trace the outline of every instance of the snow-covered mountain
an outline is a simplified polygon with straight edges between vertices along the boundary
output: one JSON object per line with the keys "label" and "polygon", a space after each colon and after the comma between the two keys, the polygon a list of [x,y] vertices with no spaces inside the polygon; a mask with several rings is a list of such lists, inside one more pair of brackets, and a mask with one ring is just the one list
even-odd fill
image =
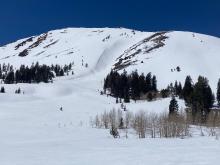
{"label": "snow-covered mountain", "polygon": [[[163,32],[143,32],[120,28],[116,29],[105,28],[101,29],[91,28],[70,28],[60,30],[51,31],[41,35],[19,40],[13,43],[0,47],[0,64],[9,63],[16,68],[22,64],[29,65],[37,61],[41,64],[68,64],[74,62],[74,75],[59,77],[54,79],[53,83],[30,84],[26,83],[10,84],[0,84],[5,87],[6,93],[0,93],[0,165],[68,165],[72,164],[77,165],[100,165],[104,162],[108,165],[115,165],[158,164],[162,165],[169,164],[188,164],[192,165],[203,164],[210,165],[219,163],[220,143],[213,137],[199,137],[201,130],[195,132],[195,138],[183,139],[138,139],[133,133],[129,133],[127,140],[124,133],[121,134],[121,139],[113,139],[110,135],[108,130],[91,128],[90,119],[103,112],[114,108],[122,110],[121,105],[115,103],[115,98],[100,94],[103,84],[104,77],[113,69],[120,71],[125,69],[129,72],[136,70],[146,73],[150,72],[157,76],[159,88],[167,87],[169,83],[178,80],[183,82],[187,74],[195,80],[199,74],[208,77],[212,88],[215,92],[220,69],[220,39],[215,37],[189,32],[179,32],[175,31]],[[168,111],[170,97],[149,102],[141,100],[136,102],[125,103],[127,110],[136,112],[140,110],[157,113]],[[178,100],[179,107],[184,108],[184,100]],[[23,94],[14,94],[19,87]],[[177,72],[178,65],[181,71]]]}
{"label": "snow-covered mountain", "polygon": [[[159,87],[164,87],[176,80],[184,82],[186,75],[191,75],[194,80],[200,75],[208,77],[208,78],[213,89],[215,89],[217,81],[220,76],[219,72],[220,68],[219,62],[220,58],[220,39],[215,37],[189,32],[172,31],[162,32],[143,32],[127,29],[120,28],[118,29],[104,28],[100,29],[94,28],[68,28],[65,29],[50,31],[41,35],[19,40],[13,43],[0,47],[0,63],[9,63],[15,66],[20,66],[21,64],[30,65],[34,62],[39,62],[42,64],[69,64],[70,62],[74,62],[74,68],[75,76],[89,75],[91,73],[102,71],[103,75],[102,77],[108,73],[112,68],[118,70],[126,69],[128,71],[132,71],[136,69],[141,73],[142,72],[146,73],[151,72],[157,76]],[[176,69],[178,65],[182,71],[178,72]],[[89,68],[84,68],[85,64],[88,64]]]}

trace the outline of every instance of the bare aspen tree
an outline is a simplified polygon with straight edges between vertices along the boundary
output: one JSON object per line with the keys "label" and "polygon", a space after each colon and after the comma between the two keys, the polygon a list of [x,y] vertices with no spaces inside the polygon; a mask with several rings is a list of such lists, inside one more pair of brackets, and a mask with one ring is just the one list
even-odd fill
{"label": "bare aspen tree", "polygon": [[109,127],[109,114],[105,111],[101,116],[101,120],[103,124],[105,129],[108,129]]}
{"label": "bare aspen tree", "polygon": [[124,121],[122,113],[123,112],[119,109],[118,108],[117,115],[117,119],[118,127],[119,129],[123,129],[124,127]]}
{"label": "bare aspen tree", "polygon": [[117,118],[116,111],[117,110],[113,109],[109,112],[109,119],[110,125],[111,127],[115,127],[116,128],[118,124],[117,123]]}
{"label": "bare aspen tree", "polygon": [[119,135],[118,129],[117,131],[118,127],[117,116],[115,109],[111,110],[109,113],[110,127],[110,134],[115,138],[121,137]]}
{"label": "bare aspen tree", "polygon": [[146,128],[146,119],[147,119],[144,111],[142,111],[138,112],[135,116],[135,126],[136,124],[135,128],[137,133],[140,139],[141,138],[145,138]]}
{"label": "bare aspen tree", "polygon": [[95,120],[95,125],[97,128],[101,128],[101,123],[98,115],[96,115]]}

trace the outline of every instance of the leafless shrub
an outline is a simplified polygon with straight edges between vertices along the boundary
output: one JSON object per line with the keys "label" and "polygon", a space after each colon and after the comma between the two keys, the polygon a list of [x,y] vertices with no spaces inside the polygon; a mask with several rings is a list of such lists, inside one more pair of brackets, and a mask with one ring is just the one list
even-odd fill
{"label": "leafless shrub", "polygon": [[98,115],[96,115],[95,119],[95,123],[94,121],[96,127],[99,128],[101,128],[101,124],[100,119]]}
{"label": "leafless shrub", "polygon": [[101,120],[102,124],[106,130],[107,129],[109,128],[109,122],[110,124],[109,118],[109,114],[105,111],[101,116]]}
{"label": "leafless shrub", "polygon": [[205,124],[205,125],[209,130],[209,136],[217,136],[215,137],[219,136],[216,134],[219,132],[220,124],[220,112],[218,111],[211,111],[208,115],[207,120]]}
{"label": "leafless shrub", "polygon": [[141,138],[145,138],[146,134],[147,124],[147,117],[145,112],[143,111],[139,111],[141,112],[136,113],[134,116],[133,124],[132,125],[134,129],[137,133],[140,139]]}
{"label": "leafless shrub", "polygon": [[127,129],[131,127],[131,125],[133,118],[134,118],[133,113],[132,113],[128,111],[126,111],[125,116],[125,128]]}
{"label": "leafless shrub", "polygon": [[182,138],[186,136],[190,136],[189,122],[188,121],[185,113],[180,112],[179,114],[173,115],[169,115],[168,113],[164,113],[160,114],[152,113],[149,114],[143,111],[140,111],[134,114],[134,113],[128,111],[124,111],[112,109],[111,111],[107,112],[105,111],[104,113],[100,115],[96,115],[94,122],[89,122],[92,123],[96,123],[91,126],[94,126],[98,128],[102,128],[109,129],[111,134],[114,138],[119,137],[119,134],[118,129],[122,129],[125,130],[126,136],[127,137],[127,133],[129,128],[135,131],[139,138],[144,138],[148,137],[155,138],[163,138],[161,137],[169,138],[173,138],[178,137]]}

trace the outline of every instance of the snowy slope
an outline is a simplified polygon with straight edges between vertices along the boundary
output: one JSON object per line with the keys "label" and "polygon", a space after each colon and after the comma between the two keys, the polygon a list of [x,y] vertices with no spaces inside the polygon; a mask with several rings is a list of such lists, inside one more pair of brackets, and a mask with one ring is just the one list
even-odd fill
{"label": "snowy slope", "polygon": [[[171,82],[176,80],[184,82],[186,75],[191,75],[195,81],[199,74],[209,78],[212,88],[215,89],[217,81],[220,76],[219,74],[220,66],[218,62],[220,59],[220,39],[210,36],[195,33],[174,31],[170,32],[162,32],[152,33],[136,31],[122,28],[118,29],[102,28],[104,29],[88,28],[68,28],[66,29],[51,31],[44,34],[20,40],[2,47],[0,47],[0,63],[9,63],[19,67],[21,64],[30,65],[34,62],[38,61],[42,64],[69,64],[70,62],[74,62],[74,70],[77,77],[90,74],[91,73],[103,71],[102,78],[109,72],[111,68],[122,69],[126,68],[126,70],[131,71],[138,69],[137,71],[146,73],[151,72],[157,76],[158,80],[158,84],[160,88],[165,87]],[[176,71],[171,72],[171,69],[175,69],[178,65],[181,69],[181,73]],[[21,57],[21,53],[26,51],[27,55]],[[87,68],[84,67],[86,63],[90,66]]]}
{"label": "snowy slope", "polygon": [[[129,68],[129,70],[137,69],[141,72],[151,71],[158,76],[158,80],[159,86],[163,86],[165,82],[166,85],[171,79],[173,82],[176,80],[184,82],[184,80],[187,75],[191,75],[195,82],[197,78],[200,75],[208,77],[211,87],[215,92],[216,88],[217,82],[220,76],[219,74],[220,68],[218,64],[220,59],[219,48],[220,50],[220,39],[215,37],[187,32],[172,32],[166,35],[170,38],[168,38],[165,43],[164,47],[157,50],[148,54],[148,60],[146,60],[142,66],[142,64]],[[181,73],[176,71],[171,72],[171,69],[175,69],[178,65],[181,69]]]}
{"label": "snowy slope", "polygon": [[[93,128],[89,125],[90,118],[104,111],[108,111],[114,108],[119,109],[120,105],[115,103],[115,99],[110,97],[100,95],[100,90],[103,85],[103,79],[111,68],[123,69],[126,65],[126,70],[131,71],[136,69],[140,72],[151,72],[157,76],[159,88],[164,87],[171,81],[178,80],[183,81],[186,75],[190,74],[195,78],[200,74],[208,77],[214,91],[215,90],[220,68],[218,64],[220,48],[220,39],[214,37],[188,32],[168,32],[152,33],[135,31],[128,29],[103,29],[70,28],[48,32],[41,35],[17,41],[0,48],[0,63],[9,63],[17,67],[21,64],[30,65],[38,60],[41,64],[68,64],[74,61],[74,75],[67,76],[59,78],[55,78],[54,83],[26,84],[14,84],[10,85],[0,84],[6,88],[6,94],[0,94],[0,165],[7,165],[86,165],[91,164],[100,165],[104,163],[110,165],[158,164],[163,165],[169,164],[198,165],[196,164],[210,165],[219,163],[220,141],[212,137],[198,137],[186,139],[139,139],[135,136],[129,135],[129,138],[113,139],[109,134],[109,130],[101,130]],[[135,112],[141,110],[157,113],[167,111],[169,104],[170,98],[151,102],[143,101],[132,102],[126,105],[128,110]],[[13,93],[19,86],[24,94],[18,95]],[[181,72],[170,71],[178,66],[181,68]],[[179,106],[184,108],[184,101],[178,100]],[[22,51],[26,56],[20,57]],[[87,62],[89,67],[84,67]],[[59,110],[62,105],[63,111]]]}
{"label": "snowy slope", "polygon": [[[42,64],[68,64],[74,61],[75,65],[74,71],[78,74],[86,71],[85,67],[82,67],[82,60],[84,64],[88,63],[90,69],[101,69],[104,67],[111,65],[118,54],[122,53],[128,46],[133,44],[137,42],[144,37],[140,31],[135,36],[131,30],[125,29],[87,29],[81,28],[77,29],[71,28],[66,29],[51,31],[47,33],[34,37],[29,38],[18,41],[0,48],[0,56],[1,54],[0,62],[10,63],[16,66],[20,66],[22,64],[30,65],[33,62],[39,61]],[[28,50],[28,54],[26,56],[22,57],[19,56],[21,52],[26,51],[24,50]],[[35,47],[31,47],[36,43],[40,40],[42,41]],[[43,40],[40,39],[46,36]]]}

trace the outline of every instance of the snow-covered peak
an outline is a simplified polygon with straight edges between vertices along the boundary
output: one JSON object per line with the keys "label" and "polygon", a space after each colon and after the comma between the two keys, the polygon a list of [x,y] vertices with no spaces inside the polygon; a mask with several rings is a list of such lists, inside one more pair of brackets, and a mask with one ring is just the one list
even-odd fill
{"label": "snow-covered peak", "polygon": [[[140,72],[146,73],[151,72],[157,76],[159,87],[163,87],[176,80],[183,82],[187,75],[191,75],[194,80],[196,79],[199,74],[209,78],[212,87],[214,90],[219,76],[220,65],[217,64],[220,59],[220,39],[215,37],[189,32],[174,31],[162,32],[142,32],[129,29],[119,28],[67,28],[65,29],[55,30],[36,36],[29,37],[4,46],[0,48],[0,63],[9,63],[17,67],[22,64],[29,65],[37,61],[42,64],[59,64],[64,65],[74,61],[74,70],[76,76],[89,75],[92,73],[102,73],[101,79],[112,69],[121,70],[125,69],[130,72],[136,69]],[[175,69],[179,66],[181,70],[180,73]],[[84,66],[88,63],[88,67]]]}

